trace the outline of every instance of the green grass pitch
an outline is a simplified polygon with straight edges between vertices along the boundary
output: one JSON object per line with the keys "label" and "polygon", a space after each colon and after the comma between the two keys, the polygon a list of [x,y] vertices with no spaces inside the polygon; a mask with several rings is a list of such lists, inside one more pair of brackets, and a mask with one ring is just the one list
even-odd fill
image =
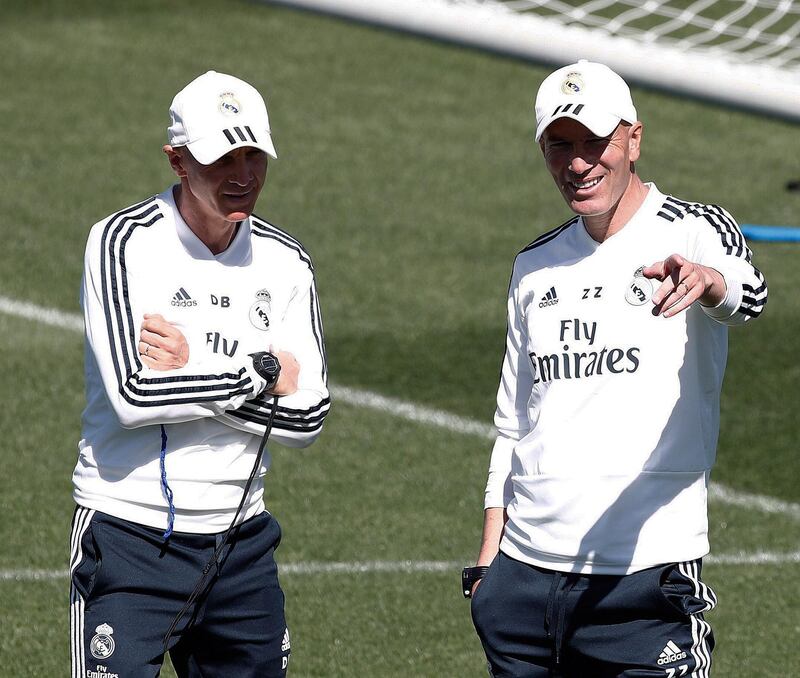
{"label": "green grass pitch", "polygon": [[[504,301],[511,262],[517,250],[569,216],[533,144],[533,97],[546,68],[255,2],[117,2],[4,0],[0,9],[0,146],[2,150],[0,296],[75,313],[85,237],[92,222],[160,190],[173,180],[163,153],[168,106],[176,89],[209,68],[240,75],[266,93],[279,157],[272,165],[257,212],[300,238],[315,258],[333,382],[490,423],[504,336]],[[490,441],[339,402],[315,447],[300,451],[276,448],[267,484],[268,505],[285,529],[279,553],[293,643],[291,676],[329,678],[339,676],[465,678],[485,676],[485,664],[459,586],[458,562],[469,563],[477,552]],[[0,312],[0,463],[0,675],[68,675],[68,581],[8,574],[67,568],[71,483],[83,396],[81,336],[77,333]],[[798,246],[756,243],[752,249],[772,288],[764,319],[733,332],[722,406],[722,430],[714,479],[740,492],[765,495],[795,506],[800,499],[797,465],[800,312]],[[634,93],[645,128],[640,175],[679,197],[724,205],[742,223],[799,224],[800,196],[784,191],[785,182],[799,178],[800,134],[791,124],[637,89]],[[708,563],[704,574],[721,599],[710,619],[717,635],[716,676],[800,676],[798,560],[767,565]],[[797,553],[800,534],[799,514],[712,502],[709,520],[714,554]],[[287,567],[302,563],[398,561],[454,562],[449,571],[322,573]]]}

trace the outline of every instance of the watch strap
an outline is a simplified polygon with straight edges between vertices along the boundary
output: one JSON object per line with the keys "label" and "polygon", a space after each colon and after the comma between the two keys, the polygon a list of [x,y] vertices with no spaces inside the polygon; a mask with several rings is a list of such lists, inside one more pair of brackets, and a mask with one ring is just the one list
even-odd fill
{"label": "watch strap", "polygon": [[465,598],[471,598],[473,586],[476,582],[484,577],[490,568],[487,566],[476,566],[474,567],[465,567],[462,571],[462,592]]}
{"label": "watch strap", "polygon": [[[253,366],[256,372],[261,378],[265,380],[265,385],[264,390],[268,392],[276,385],[279,379],[281,370],[280,362],[274,353],[265,351],[250,354],[253,361]],[[274,366],[274,369],[268,372],[264,368],[262,361],[267,355],[270,359]]]}

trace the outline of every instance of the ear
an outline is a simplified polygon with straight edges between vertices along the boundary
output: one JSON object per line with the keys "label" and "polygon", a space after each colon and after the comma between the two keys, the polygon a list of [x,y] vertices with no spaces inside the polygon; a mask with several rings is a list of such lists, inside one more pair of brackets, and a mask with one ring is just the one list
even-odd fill
{"label": "ear", "polygon": [[162,149],[165,154],[167,155],[170,165],[177,176],[181,178],[187,176],[187,172],[184,163],[181,151],[178,150],[170,145],[164,145]]}
{"label": "ear", "polygon": [[629,160],[633,162],[637,161],[640,156],[642,135],[643,133],[643,125],[639,120],[631,125],[628,135],[629,156]]}

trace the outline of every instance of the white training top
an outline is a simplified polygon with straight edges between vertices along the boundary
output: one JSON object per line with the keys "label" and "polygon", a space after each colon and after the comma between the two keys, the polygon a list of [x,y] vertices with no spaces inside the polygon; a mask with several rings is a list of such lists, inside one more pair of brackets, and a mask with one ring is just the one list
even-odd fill
{"label": "white training top", "polygon": [[[709,472],[714,462],[719,424],[719,400],[727,352],[727,327],[758,315],[766,302],[767,288],[763,276],[751,263],[751,254],[734,219],[720,207],[686,202],[662,194],[650,183],[647,198],[626,226],[601,244],[590,238],[580,216],[541,236],[516,256],[508,296],[508,335],[495,416],[498,433],[491,460],[484,506],[507,508],[508,517],[500,547],[510,557],[552,570],[602,574],[624,574],[668,562],[692,560],[708,553],[706,500]],[[727,282],[727,296],[717,308],[704,308],[698,303],[674,317],[654,316],[651,296],[661,283],[644,278],[638,270],[674,253],[720,271]]]}
{"label": "white training top", "polygon": [[[261,393],[266,382],[254,371],[249,353],[270,349],[292,351],[301,367],[297,393],[279,399],[270,440],[301,448],[314,442],[330,406],[322,328],[311,259],[299,242],[281,230],[254,216],[240,223],[234,239],[225,251],[214,256],[181,219],[171,189],[95,223],[87,241],[82,296],[86,331],[85,366],[87,404],[83,414],[79,456],[73,477],[75,502],[139,524],[162,528],[167,527],[168,503],[161,482],[162,423],[166,438],[165,472],[176,510],[174,529],[181,532],[214,533],[227,528],[237,508],[271,409],[272,397]],[[137,351],[143,314],[158,313],[181,330],[190,345],[189,363],[181,369],[157,371],[144,366]],[[264,511],[262,477],[269,465],[268,455],[243,510],[245,519]]]}

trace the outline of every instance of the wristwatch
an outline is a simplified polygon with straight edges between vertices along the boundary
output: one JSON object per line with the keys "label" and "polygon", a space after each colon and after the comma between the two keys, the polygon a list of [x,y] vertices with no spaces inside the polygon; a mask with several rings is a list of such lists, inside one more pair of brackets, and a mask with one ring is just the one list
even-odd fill
{"label": "wristwatch", "polygon": [[465,598],[471,598],[474,584],[485,576],[489,569],[489,566],[477,566],[473,567],[465,567],[462,571],[462,592]]}
{"label": "wristwatch", "polygon": [[277,357],[270,352],[257,352],[250,355],[253,360],[253,366],[257,374],[266,380],[264,391],[269,391],[276,386],[281,370],[281,366]]}

